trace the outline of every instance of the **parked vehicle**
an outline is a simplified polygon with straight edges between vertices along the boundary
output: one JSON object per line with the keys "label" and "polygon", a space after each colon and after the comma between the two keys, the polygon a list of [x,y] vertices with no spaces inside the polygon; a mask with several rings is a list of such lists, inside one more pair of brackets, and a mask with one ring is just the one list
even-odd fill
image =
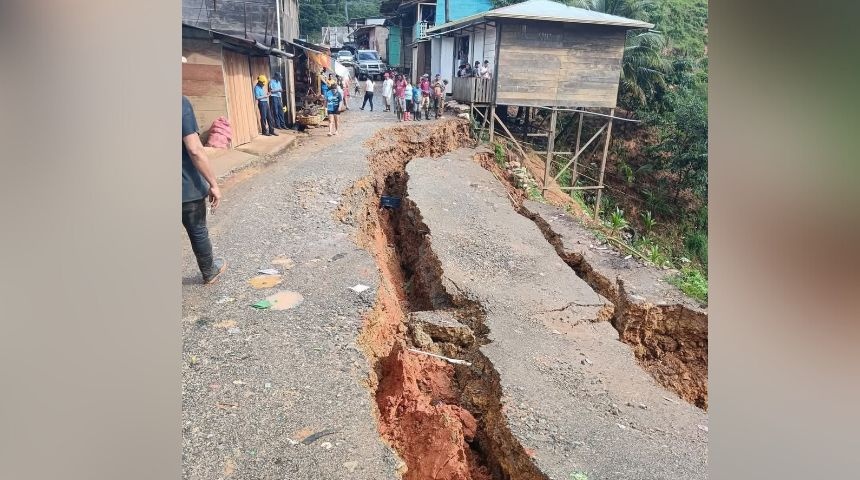
{"label": "parked vehicle", "polygon": [[334,59],[342,63],[350,63],[354,62],[355,58],[354,57],[353,52],[347,49],[341,49],[334,54]]}
{"label": "parked vehicle", "polygon": [[358,50],[356,62],[357,68],[357,73],[360,75],[367,75],[374,79],[380,79],[388,67],[381,59],[378,52],[375,50]]}

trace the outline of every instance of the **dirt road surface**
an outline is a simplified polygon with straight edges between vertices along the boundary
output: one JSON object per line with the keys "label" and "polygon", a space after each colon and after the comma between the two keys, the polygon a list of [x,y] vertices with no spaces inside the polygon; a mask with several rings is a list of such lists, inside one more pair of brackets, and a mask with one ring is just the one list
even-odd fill
{"label": "dirt road surface", "polygon": [[[396,478],[397,459],[378,436],[371,398],[364,384],[369,366],[356,342],[363,312],[373,303],[378,280],[373,257],[355,245],[350,236],[354,229],[332,218],[342,191],[369,171],[362,143],[373,131],[393,121],[389,114],[352,111],[340,136],[328,138],[321,128],[280,161],[226,191],[223,205],[209,221],[215,252],[228,260],[228,269],[216,285],[203,287],[184,236],[182,351],[183,478],[205,480],[222,478],[261,479],[390,479]],[[249,305],[281,290],[301,293],[304,302],[288,310],[256,310]],[[270,289],[255,289],[247,282],[265,268],[275,268],[283,274],[282,283]],[[312,433],[336,431],[307,445],[300,442]],[[349,288],[361,284],[371,287],[360,295]]]}
{"label": "dirt road surface", "polygon": [[[586,473],[589,479],[704,479],[707,460],[707,413],[660,386],[641,366],[608,320],[615,306],[571,271],[533,222],[516,212],[499,180],[475,163],[464,123],[452,120],[396,126],[391,113],[357,111],[347,113],[341,135],[327,138],[320,128],[272,165],[231,180],[221,209],[209,221],[216,253],[230,264],[219,284],[203,287],[184,235],[182,351],[183,475],[185,479],[451,479],[569,479],[573,473]],[[379,210],[380,195],[399,197],[400,208]],[[257,310],[251,304],[280,293],[274,308]],[[281,277],[259,277],[258,269],[275,268]],[[370,287],[359,294],[349,288],[357,285]],[[462,361],[453,364],[428,353]]]}

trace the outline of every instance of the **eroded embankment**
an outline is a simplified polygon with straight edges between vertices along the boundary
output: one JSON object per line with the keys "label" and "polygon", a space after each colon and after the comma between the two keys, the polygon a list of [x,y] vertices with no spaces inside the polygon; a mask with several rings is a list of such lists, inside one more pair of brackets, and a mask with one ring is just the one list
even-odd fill
{"label": "eroded embankment", "polygon": [[[339,218],[360,228],[359,243],[374,255],[382,276],[375,306],[366,317],[360,341],[374,368],[369,382],[377,404],[380,435],[399,453],[407,468],[402,477],[409,480],[446,479],[455,480],[524,479],[544,479],[542,475],[509,430],[502,409],[499,375],[478,347],[487,341],[482,306],[457,292],[453,294],[444,287],[441,266],[432,249],[429,233],[415,204],[408,199],[406,165],[413,158],[437,156],[471,144],[467,123],[457,120],[449,120],[425,126],[398,126],[380,131],[368,141],[372,175],[356,183],[344,194],[345,199],[337,213]],[[410,348],[471,362],[471,366],[451,364],[433,357],[413,352]],[[399,209],[379,209],[381,195],[400,197],[402,201]]]}
{"label": "eroded embankment", "polygon": [[568,265],[597,292],[614,303],[614,312],[610,320],[622,340],[631,346],[640,364],[663,386],[676,392],[680,397],[697,406],[706,410],[708,405],[707,380],[707,314],[682,303],[659,305],[638,299],[625,290],[624,283],[615,270],[591,263],[581,254],[566,248],[560,235],[537,213],[530,210],[524,206],[522,193],[515,189],[510,174],[499,167],[490,154],[480,153],[474,159],[506,184],[514,208],[521,214],[535,223],[562,260]]}

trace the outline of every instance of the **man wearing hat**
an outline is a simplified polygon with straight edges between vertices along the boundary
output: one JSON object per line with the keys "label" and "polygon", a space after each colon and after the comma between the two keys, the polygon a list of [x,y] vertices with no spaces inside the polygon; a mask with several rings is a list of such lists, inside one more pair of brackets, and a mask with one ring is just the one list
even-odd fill
{"label": "man wearing hat", "polygon": [[262,135],[269,136],[277,136],[278,134],[274,132],[274,120],[269,105],[269,95],[266,89],[267,77],[264,75],[259,75],[254,90],[255,99],[257,100],[260,113],[260,120],[262,131]]}

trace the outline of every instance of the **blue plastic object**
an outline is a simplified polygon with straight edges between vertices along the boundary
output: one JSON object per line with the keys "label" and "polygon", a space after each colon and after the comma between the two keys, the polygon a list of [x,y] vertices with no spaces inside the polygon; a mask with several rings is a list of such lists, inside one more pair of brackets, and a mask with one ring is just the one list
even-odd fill
{"label": "blue plastic object", "polygon": [[401,204],[401,198],[397,197],[389,196],[381,196],[380,202],[380,206],[384,208],[399,208]]}

